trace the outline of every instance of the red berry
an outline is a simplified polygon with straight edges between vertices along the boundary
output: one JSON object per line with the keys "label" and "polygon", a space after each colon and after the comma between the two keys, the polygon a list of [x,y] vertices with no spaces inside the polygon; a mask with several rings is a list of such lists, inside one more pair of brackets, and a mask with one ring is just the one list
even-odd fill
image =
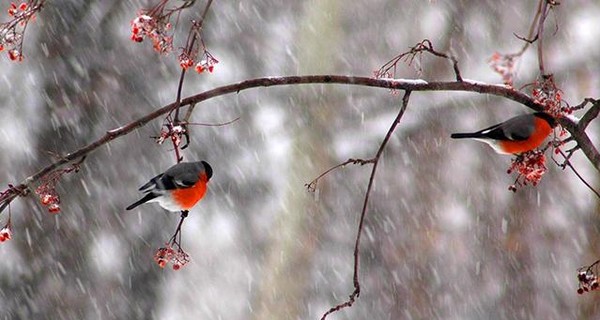
{"label": "red berry", "polygon": [[61,210],[59,205],[55,203],[53,203],[48,206],[48,210],[49,212],[54,214],[58,214]]}
{"label": "red berry", "polygon": [[182,267],[178,264],[174,264],[172,268],[176,271],[180,269]]}
{"label": "red berry", "polygon": [[212,65],[211,64],[208,68],[209,72],[212,73],[213,72],[214,66]]}
{"label": "red berry", "polygon": [[584,292],[584,291],[581,287],[577,289],[577,293],[579,294],[583,294]]}
{"label": "red berry", "polygon": [[141,42],[143,41],[143,37],[136,35],[137,34],[132,34],[131,39],[133,41],[137,42]]}
{"label": "red berry", "polygon": [[6,228],[5,228],[0,231],[0,242],[5,242],[3,241],[10,240],[11,238],[11,234],[10,229]]}
{"label": "red berry", "polygon": [[10,59],[10,60],[14,61],[18,59],[20,55],[19,52],[20,51],[14,50],[10,50],[8,53],[8,55]]}
{"label": "red berry", "polygon": [[24,2],[19,5],[19,10],[24,11],[27,9],[27,3]]}
{"label": "red berry", "polygon": [[52,197],[53,198],[50,194],[44,194],[41,199],[41,203],[45,206],[49,205],[52,201]]}

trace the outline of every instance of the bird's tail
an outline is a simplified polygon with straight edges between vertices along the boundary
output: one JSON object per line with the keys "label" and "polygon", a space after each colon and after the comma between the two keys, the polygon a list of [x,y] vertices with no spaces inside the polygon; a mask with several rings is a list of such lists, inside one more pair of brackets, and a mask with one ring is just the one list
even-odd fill
{"label": "bird's tail", "polygon": [[131,210],[140,205],[144,203],[157,197],[158,195],[151,193],[149,193],[144,196],[144,197],[132,204],[127,207],[126,206],[126,210]]}
{"label": "bird's tail", "polygon": [[480,138],[483,136],[479,133],[452,133],[450,137],[454,139],[473,138]]}

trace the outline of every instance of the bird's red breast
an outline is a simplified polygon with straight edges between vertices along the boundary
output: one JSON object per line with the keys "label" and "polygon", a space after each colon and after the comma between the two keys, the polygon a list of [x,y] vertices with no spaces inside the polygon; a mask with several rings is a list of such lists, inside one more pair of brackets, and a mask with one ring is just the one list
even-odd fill
{"label": "bird's red breast", "polygon": [[172,193],[173,200],[184,210],[188,210],[192,208],[198,201],[202,199],[206,192],[207,188],[207,184],[208,178],[205,173],[201,173],[200,178],[194,185],[188,188],[182,188],[173,190]]}
{"label": "bird's red breast", "polygon": [[516,141],[508,140],[499,141],[499,144],[502,150],[507,153],[516,154],[525,152],[530,151],[540,146],[543,142],[553,130],[547,121],[542,119],[536,116],[534,120],[535,125],[535,129],[532,135],[528,139],[520,141]]}

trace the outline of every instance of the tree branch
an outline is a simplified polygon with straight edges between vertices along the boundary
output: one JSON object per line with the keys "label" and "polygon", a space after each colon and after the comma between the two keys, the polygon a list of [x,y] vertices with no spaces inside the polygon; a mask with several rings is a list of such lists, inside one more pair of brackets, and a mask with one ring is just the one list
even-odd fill
{"label": "tree branch", "polygon": [[[172,103],[120,127],[107,131],[105,135],[87,145],[67,154],[25,179],[18,185],[11,188],[15,191],[28,189],[30,185],[36,182],[47,174],[64,165],[89,154],[98,148],[145,125],[149,122],[172,111],[179,106],[191,105],[208,100],[212,98],[252,88],[304,84],[339,84],[382,88],[395,90],[414,91],[460,91],[496,95],[516,102],[536,111],[543,111],[543,106],[537,103],[530,97],[523,93],[502,85],[487,84],[468,80],[443,82],[428,82],[421,80],[389,79],[378,79],[367,77],[361,77],[338,75],[309,75],[305,76],[267,77],[248,80],[220,87],[182,99],[180,103]],[[571,133],[583,152],[596,169],[600,171],[600,155],[583,128],[568,118],[560,118],[559,123]],[[8,199],[9,203],[15,198],[10,196],[0,200]]]}
{"label": "tree branch", "polygon": [[538,21],[538,29],[537,33],[538,39],[538,45],[537,50],[539,70],[541,77],[545,75],[544,61],[543,54],[543,47],[544,25],[547,15],[548,9],[548,4],[546,0],[540,0],[541,6],[541,10],[540,8],[541,15]]}
{"label": "tree branch", "polygon": [[591,122],[593,120],[598,117],[598,116],[600,112],[600,100],[596,100],[591,98],[588,98],[584,100],[584,102],[579,106],[585,107],[586,104],[591,102],[592,106],[583,116],[578,123],[578,127],[579,126],[583,129],[587,128],[587,127]]}

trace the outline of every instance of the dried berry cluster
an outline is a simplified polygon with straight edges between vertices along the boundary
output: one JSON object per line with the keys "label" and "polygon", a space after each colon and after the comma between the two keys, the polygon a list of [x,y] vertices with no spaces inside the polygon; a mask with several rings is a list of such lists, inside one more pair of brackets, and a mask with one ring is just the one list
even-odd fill
{"label": "dried berry cluster", "polygon": [[154,50],[162,54],[166,54],[172,51],[173,47],[173,36],[168,34],[171,28],[171,23],[163,17],[157,16],[151,16],[144,14],[139,14],[131,23],[131,30],[132,32],[131,39],[136,42],[142,42],[146,36],[148,38],[152,41]]}
{"label": "dried berry cluster", "polygon": [[582,267],[578,269],[577,279],[579,283],[577,291],[578,294],[583,294],[583,293],[599,289],[600,285],[597,274],[598,273],[593,270],[597,271],[597,266],[600,260],[593,264],[588,267]]}
{"label": "dried berry cluster", "polygon": [[[173,14],[191,6],[194,1],[185,1],[177,6],[169,7],[170,0],[160,0],[156,5],[147,10],[142,10],[140,14],[131,22],[131,39],[136,42],[143,42],[144,38],[150,38],[154,48],[158,53],[167,54],[173,50],[173,44],[172,25],[170,21]],[[192,67],[199,73],[207,71],[212,73],[218,61],[213,55],[208,52],[201,37],[201,24],[194,22],[187,39],[186,43],[178,57],[179,63],[182,68],[186,70]]]}
{"label": "dried berry cluster", "polygon": [[564,104],[562,98],[562,91],[556,87],[554,80],[552,75],[545,75],[541,77],[541,80],[536,80],[532,91],[532,95],[536,103],[544,105],[544,111],[557,118],[565,114],[571,114],[573,110]]}
{"label": "dried berry cluster", "polygon": [[56,214],[60,212],[60,198],[55,188],[57,182],[60,177],[60,174],[56,174],[59,172],[54,172],[56,173],[51,174],[46,178],[43,181],[35,190],[35,192],[39,197],[42,205],[46,206],[49,212]]}
{"label": "dried berry cluster", "polygon": [[197,57],[198,50],[184,50],[178,57],[180,65],[182,69],[188,69],[194,66],[194,70],[198,73],[201,73],[205,71],[212,73],[214,69],[214,65],[219,62],[214,56],[204,49],[202,56],[197,63]]}
{"label": "dried berry cluster", "polygon": [[174,125],[168,124],[163,126],[160,132],[159,136],[153,137],[156,143],[161,144],[168,139],[172,139],[174,144],[179,147],[182,137],[186,132],[185,126],[179,125]]}
{"label": "dried berry cluster", "polygon": [[194,22],[190,30],[186,44],[178,58],[179,60],[180,67],[185,70],[194,66],[194,68],[197,73],[201,73],[205,71],[212,73],[215,65],[219,62],[207,49],[201,36],[201,24],[197,22]]}
{"label": "dried berry cluster", "polygon": [[23,61],[23,39],[26,28],[29,22],[35,19],[35,13],[40,10],[44,0],[30,0],[19,4],[11,2],[7,12],[10,18],[9,22],[0,23],[0,52],[6,50],[8,54],[9,59],[13,61]]}
{"label": "dried berry cluster", "polygon": [[155,262],[160,266],[158,267],[164,268],[168,263],[172,263],[173,270],[178,270],[190,261],[189,255],[185,252],[176,244],[177,249],[174,249],[170,243],[166,243],[166,247],[159,248],[155,254],[154,257]]}
{"label": "dried berry cluster", "polygon": [[547,169],[545,165],[546,161],[546,158],[543,150],[533,150],[517,156],[511,160],[511,164],[507,172],[509,174],[516,171],[518,175],[513,185],[509,186],[509,190],[515,192],[517,191],[518,187],[524,186],[530,183],[534,186],[538,184]]}
{"label": "dried berry cluster", "polygon": [[35,189],[35,193],[39,196],[41,204],[47,207],[49,212],[56,214],[61,211],[60,204],[60,197],[56,189],[56,184],[64,174],[74,172],[78,172],[81,164],[85,159],[85,157],[78,162],[73,164],[69,167],[54,171],[50,173],[41,179],[41,184]]}
{"label": "dried berry cluster", "polygon": [[491,56],[488,62],[491,68],[502,77],[503,83],[508,86],[513,86],[514,80],[515,55],[511,54],[501,54],[497,52]]}

